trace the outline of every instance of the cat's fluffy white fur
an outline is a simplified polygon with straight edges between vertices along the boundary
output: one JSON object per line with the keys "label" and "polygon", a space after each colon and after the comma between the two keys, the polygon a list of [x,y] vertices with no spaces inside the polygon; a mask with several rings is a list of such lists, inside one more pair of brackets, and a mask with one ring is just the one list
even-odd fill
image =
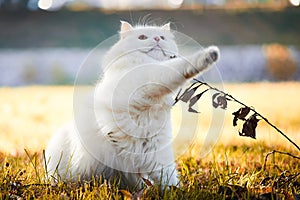
{"label": "cat's fluffy white fur", "polygon": [[68,180],[87,179],[102,176],[106,179],[120,178],[122,186],[133,187],[142,184],[142,178],[164,185],[179,185],[171,143],[172,139],[172,134],[170,116],[170,110],[173,102],[171,97],[177,89],[192,77],[204,71],[219,58],[219,51],[217,47],[213,46],[200,50],[189,57],[183,58],[179,56],[176,43],[169,24],[160,27],[156,26],[141,26],[133,27],[127,22],[121,22],[120,40],[107,52],[103,64],[104,75],[96,86],[92,98],[92,105],[83,106],[80,110],[78,119],[64,127],[53,136],[46,150],[47,168],[48,174]]}

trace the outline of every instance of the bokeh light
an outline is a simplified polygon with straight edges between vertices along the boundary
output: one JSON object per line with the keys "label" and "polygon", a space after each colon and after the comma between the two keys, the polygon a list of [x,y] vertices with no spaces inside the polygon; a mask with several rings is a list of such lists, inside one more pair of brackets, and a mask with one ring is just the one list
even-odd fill
{"label": "bokeh light", "polygon": [[299,6],[300,4],[300,0],[290,0],[290,3],[294,6]]}
{"label": "bokeh light", "polygon": [[39,8],[43,10],[47,10],[50,9],[53,3],[53,1],[51,0],[39,0],[38,5]]}
{"label": "bokeh light", "polygon": [[173,8],[178,8],[183,4],[183,0],[168,0],[169,6]]}

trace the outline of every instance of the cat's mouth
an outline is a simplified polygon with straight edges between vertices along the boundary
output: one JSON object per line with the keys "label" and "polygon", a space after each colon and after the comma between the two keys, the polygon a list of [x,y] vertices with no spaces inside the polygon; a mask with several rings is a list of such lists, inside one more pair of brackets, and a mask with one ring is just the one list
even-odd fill
{"label": "cat's mouth", "polygon": [[[157,60],[164,60],[169,57],[166,53],[164,49],[160,46],[158,44],[153,47],[149,49],[145,50],[140,50],[141,52],[146,54],[151,57]],[[156,52],[162,52],[158,54]]]}
{"label": "cat's mouth", "polygon": [[163,56],[166,56],[164,57],[168,56],[164,50],[163,48],[158,45],[155,45],[155,46],[151,48],[148,50],[140,50],[140,51],[149,55],[149,53],[153,51],[160,50],[162,52]]}
{"label": "cat's mouth", "polygon": [[[163,60],[172,59],[178,57],[174,54],[175,55],[168,55],[164,49],[157,44],[158,45],[156,45],[148,50],[141,50],[140,48],[140,52],[144,53],[153,58],[154,59],[159,60]],[[158,54],[157,54],[158,52],[162,52]]]}

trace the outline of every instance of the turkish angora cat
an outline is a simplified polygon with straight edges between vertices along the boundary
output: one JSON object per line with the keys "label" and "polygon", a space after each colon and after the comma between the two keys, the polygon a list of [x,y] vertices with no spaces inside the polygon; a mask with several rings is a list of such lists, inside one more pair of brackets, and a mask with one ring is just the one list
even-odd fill
{"label": "turkish angora cat", "polygon": [[[178,88],[191,78],[201,73],[214,63],[219,57],[219,48],[212,46],[201,50],[186,58],[180,57],[176,43],[169,24],[162,26],[141,26],[133,27],[127,22],[121,21],[120,40],[106,53],[103,64],[103,76],[96,86],[93,95],[92,105],[85,105],[79,119],[64,127],[53,136],[46,150],[46,158],[48,175],[65,180],[90,179],[101,176],[106,179],[120,178],[121,186],[132,188],[143,184],[142,180],[146,179],[163,186],[179,184],[172,147],[172,135],[170,115],[170,110],[172,106],[172,96]],[[93,110],[89,116],[84,110]]]}

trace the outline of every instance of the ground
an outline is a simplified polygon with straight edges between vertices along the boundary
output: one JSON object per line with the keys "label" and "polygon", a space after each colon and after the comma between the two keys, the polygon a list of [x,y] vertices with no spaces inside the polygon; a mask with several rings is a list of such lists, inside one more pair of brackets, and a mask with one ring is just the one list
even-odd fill
{"label": "ground", "polygon": [[[25,199],[29,198],[52,199],[79,199],[83,198],[114,199],[128,199],[136,197],[150,199],[291,199],[300,199],[300,153],[294,146],[266,123],[260,120],[256,131],[257,139],[239,136],[238,132],[241,128],[241,123],[236,127],[232,126],[232,113],[241,107],[233,102],[228,102],[228,107],[224,114],[211,106],[211,94],[206,94],[199,101],[198,109],[201,113],[196,114],[187,112],[187,108],[181,101],[176,105],[172,113],[176,155],[182,185],[180,189],[174,187],[159,193],[156,185],[148,185],[148,189],[141,191],[133,191],[119,190],[116,185],[98,181],[92,183],[60,183],[52,186],[44,177],[45,171],[43,167],[43,151],[52,134],[62,125],[72,119],[72,106],[73,90],[71,86],[57,87],[31,86],[33,87],[5,88],[0,89],[0,162],[0,199]],[[227,84],[215,86],[221,88],[249,106],[253,107],[261,114],[290,137],[295,143],[300,144],[300,105],[298,100],[300,83],[292,82],[276,83]],[[219,135],[215,134],[218,122],[225,120]],[[194,128],[197,134],[193,134],[193,130]],[[213,133],[215,137],[208,137]]]}

